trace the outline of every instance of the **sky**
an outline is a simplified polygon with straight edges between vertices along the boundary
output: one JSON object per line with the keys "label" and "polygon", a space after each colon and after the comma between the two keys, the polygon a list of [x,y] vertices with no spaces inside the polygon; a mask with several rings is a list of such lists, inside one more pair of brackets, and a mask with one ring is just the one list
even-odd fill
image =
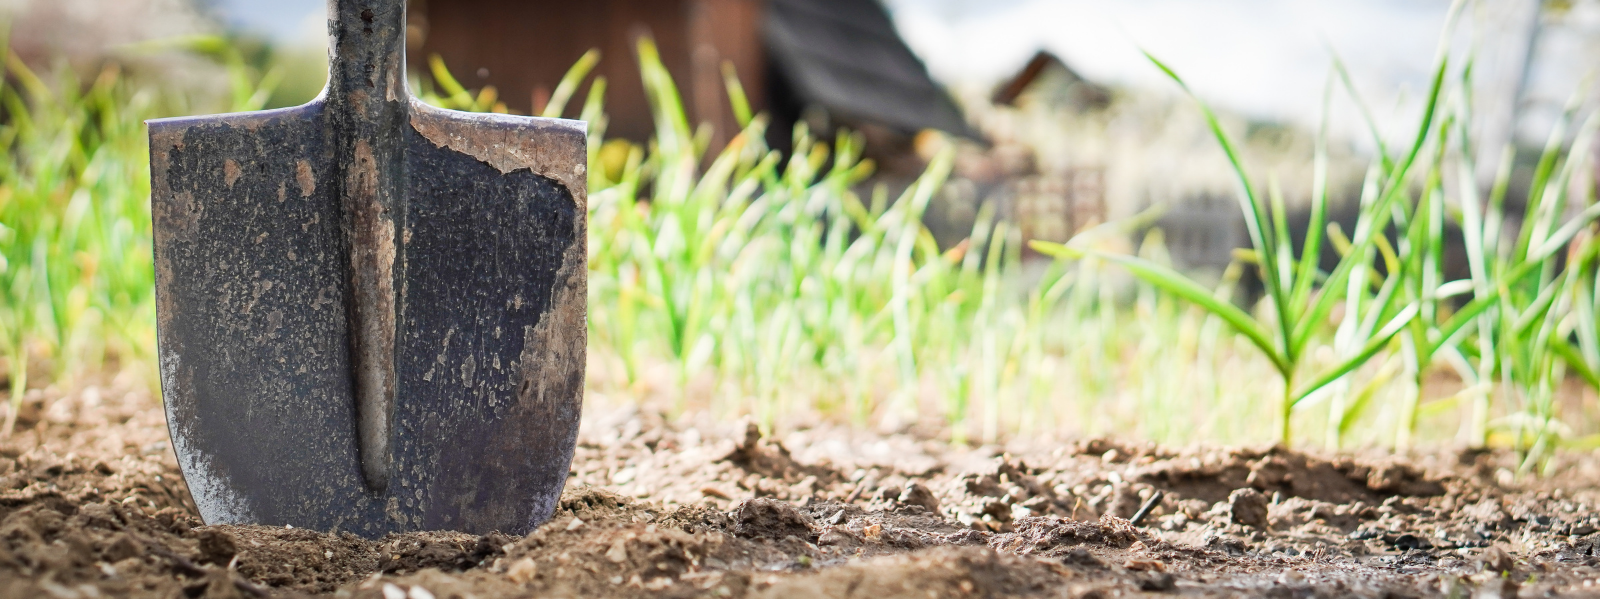
{"label": "sky", "polygon": [[996,81],[1012,73],[1039,49],[1049,49],[1090,80],[1137,87],[1173,86],[1139,51],[1144,49],[1170,66],[1208,101],[1263,118],[1299,118],[1305,106],[1318,107],[1333,48],[1363,80],[1385,88],[1424,86],[1448,4],[1433,0],[1070,0],[1001,0],[995,3],[954,0],[891,0],[898,24],[908,43],[923,56],[934,76],[946,81]]}
{"label": "sky", "polygon": [[[884,0],[908,44],[924,59],[935,78],[948,85],[992,85],[1014,72],[1038,49],[1049,49],[1091,80],[1139,88],[1173,90],[1173,85],[1140,53],[1141,47],[1171,66],[1201,97],[1218,106],[1264,120],[1315,124],[1333,52],[1341,56],[1374,113],[1405,122],[1425,90],[1449,3],[1442,0]],[[326,13],[323,0],[209,0],[224,22],[290,43],[318,43]],[[1594,61],[1591,46],[1573,31],[1547,28],[1541,43],[1539,66],[1529,84],[1550,104],[1559,105]],[[1481,29],[1518,28],[1521,21],[1494,12],[1496,5],[1515,6],[1524,0],[1481,0],[1478,12],[1468,18]],[[1595,10],[1579,23],[1600,30],[1600,10]],[[1486,59],[1480,73],[1506,67]]]}
{"label": "sky", "polygon": [[325,34],[326,4],[324,0],[202,0],[203,4],[208,4],[224,22],[230,25],[288,43],[306,43],[319,34]]}

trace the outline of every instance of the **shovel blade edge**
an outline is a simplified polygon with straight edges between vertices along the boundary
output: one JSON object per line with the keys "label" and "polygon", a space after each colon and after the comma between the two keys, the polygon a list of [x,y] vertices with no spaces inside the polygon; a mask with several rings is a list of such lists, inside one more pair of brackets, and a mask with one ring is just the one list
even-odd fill
{"label": "shovel blade edge", "polygon": [[405,195],[395,216],[395,397],[388,425],[388,485],[373,491],[362,476],[356,401],[352,393],[349,241],[339,196],[341,165],[334,164],[335,137],[321,102],[284,110],[150,122],[160,378],[171,438],[196,506],[207,523],[251,523],[346,531],[369,537],[409,530],[526,533],[552,513],[569,470],[580,413],[586,336],[585,137],[581,122],[470,114],[430,108],[413,101],[404,129]]}

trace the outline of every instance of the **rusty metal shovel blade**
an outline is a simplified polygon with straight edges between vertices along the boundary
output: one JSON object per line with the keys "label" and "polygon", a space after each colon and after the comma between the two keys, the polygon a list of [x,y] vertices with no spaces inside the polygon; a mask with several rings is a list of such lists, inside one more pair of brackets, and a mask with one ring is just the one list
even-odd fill
{"label": "rusty metal shovel blade", "polygon": [[410,97],[404,82],[404,2],[400,0],[331,0],[329,25],[332,48],[329,85],[315,102],[289,109],[149,122],[161,382],[171,438],[192,497],[206,523],[269,524],[351,532],[368,537],[421,528],[525,534],[552,514],[570,467],[581,407],[586,337],[586,134],[582,122],[456,112],[429,107]]}

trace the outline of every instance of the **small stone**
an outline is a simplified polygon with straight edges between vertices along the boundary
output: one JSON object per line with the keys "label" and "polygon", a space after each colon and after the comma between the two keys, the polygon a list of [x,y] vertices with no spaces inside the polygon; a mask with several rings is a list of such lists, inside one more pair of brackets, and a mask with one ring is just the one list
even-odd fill
{"label": "small stone", "polygon": [[898,486],[888,485],[878,489],[872,498],[878,501],[893,501],[902,495],[902,491]]}
{"label": "small stone", "polygon": [[898,502],[905,505],[923,507],[931,513],[936,514],[940,513],[940,504],[938,498],[926,486],[916,482],[912,482],[905,487],[898,497]]}
{"label": "small stone", "polygon": [[515,583],[520,584],[525,584],[532,580],[536,574],[537,570],[536,564],[532,558],[524,557],[514,562],[507,571],[508,578]]}
{"label": "small stone", "polygon": [[1241,488],[1232,492],[1229,498],[1230,510],[1229,515],[1232,523],[1264,530],[1268,528],[1268,502],[1266,497],[1258,491],[1252,488]]}
{"label": "small stone", "polygon": [[583,527],[584,523],[580,518],[574,517],[565,528],[565,531],[571,532]]}
{"label": "small stone", "polygon": [[1477,590],[1473,597],[1490,599],[1505,598],[1515,598],[1519,596],[1520,584],[1512,578],[1507,577],[1503,578],[1497,574],[1485,572],[1480,574],[1474,578],[1478,584]]}
{"label": "small stone", "polygon": [[1514,562],[1511,556],[1499,546],[1489,546],[1481,551],[1475,558],[1475,563],[1480,571],[1485,571],[1496,574],[1503,574],[1508,573],[1514,568]]}
{"label": "small stone", "polygon": [[1128,559],[1123,565],[1127,570],[1136,571],[1163,572],[1166,570],[1166,565],[1160,561],[1137,559]]}
{"label": "small stone", "polygon": [[732,532],[741,537],[779,539],[792,535],[803,539],[809,537],[813,529],[812,520],[789,503],[768,498],[757,498],[742,502],[734,512],[735,525]]}
{"label": "small stone", "polygon": [[202,529],[198,533],[199,548],[202,560],[214,564],[226,564],[237,554],[237,545],[233,536],[223,531],[215,529]]}
{"label": "small stone", "polygon": [[610,561],[614,563],[623,563],[627,561],[628,555],[626,544],[626,540],[622,539],[618,539],[611,545],[610,549],[606,552],[605,557]]}
{"label": "small stone", "polygon": [[1297,570],[1292,569],[1288,569],[1281,574],[1278,579],[1278,584],[1288,587],[1297,587],[1304,586],[1307,580],[1306,576]]}
{"label": "small stone", "polygon": [[1415,535],[1409,534],[1403,534],[1394,539],[1391,545],[1397,549],[1402,551],[1415,550],[1424,550],[1432,548],[1432,544],[1426,540]]}
{"label": "small stone", "polygon": [[103,559],[109,563],[114,563],[140,555],[143,551],[140,543],[128,534],[124,533],[118,533],[102,552]]}
{"label": "small stone", "polygon": [[1222,536],[1215,535],[1208,537],[1205,541],[1205,547],[1210,550],[1234,556],[1238,556],[1242,555],[1246,552],[1247,547],[1244,541],[1228,536]]}
{"label": "small stone", "polygon": [[1013,517],[1010,505],[1005,502],[999,501],[991,501],[984,504],[982,514],[988,516],[994,521],[1001,524],[1008,524],[1012,522]]}
{"label": "small stone", "polygon": [[1145,577],[1139,580],[1139,586],[1142,591],[1163,592],[1172,590],[1176,585],[1176,577],[1170,573],[1158,572]]}
{"label": "small stone", "polygon": [[839,527],[828,527],[819,537],[816,545],[823,546],[847,546],[860,541],[846,529]]}
{"label": "small stone", "polygon": [[1098,568],[1104,566],[1104,563],[1093,555],[1090,551],[1081,547],[1075,547],[1068,550],[1060,556],[1060,560],[1064,564]]}

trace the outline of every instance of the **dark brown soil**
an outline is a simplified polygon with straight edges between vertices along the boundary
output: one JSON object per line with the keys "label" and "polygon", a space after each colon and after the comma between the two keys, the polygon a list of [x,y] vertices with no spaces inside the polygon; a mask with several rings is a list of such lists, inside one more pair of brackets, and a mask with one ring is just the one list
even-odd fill
{"label": "dark brown soil", "polygon": [[[1165,448],[1100,440],[961,449],[914,437],[821,426],[769,440],[741,424],[685,419],[668,423],[655,414],[627,410],[590,411],[563,503],[550,523],[525,538],[430,531],[375,540],[283,527],[205,526],[196,518],[167,443],[161,414],[147,394],[127,392],[114,383],[70,392],[30,392],[18,433],[0,444],[0,594],[7,596],[324,596],[351,597],[585,596],[630,597],[1038,596],[1499,597],[1591,596],[1600,593],[1600,462],[1594,454],[1563,454],[1549,478],[1513,480],[1509,453],[1441,452],[1396,458],[1376,454],[1329,456],[1270,448]],[[1146,503],[1152,508],[1137,526],[1129,520]]]}

